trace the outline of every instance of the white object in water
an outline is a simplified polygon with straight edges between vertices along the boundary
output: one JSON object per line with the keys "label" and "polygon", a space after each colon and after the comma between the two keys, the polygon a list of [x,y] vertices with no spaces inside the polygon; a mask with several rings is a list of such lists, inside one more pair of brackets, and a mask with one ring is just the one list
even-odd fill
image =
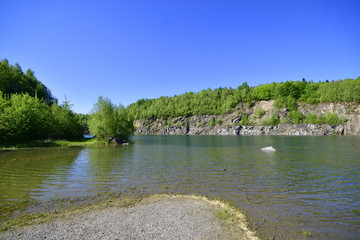
{"label": "white object in water", "polygon": [[263,151],[269,151],[272,152],[277,150],[271,146],[263,148],[260,149]]}

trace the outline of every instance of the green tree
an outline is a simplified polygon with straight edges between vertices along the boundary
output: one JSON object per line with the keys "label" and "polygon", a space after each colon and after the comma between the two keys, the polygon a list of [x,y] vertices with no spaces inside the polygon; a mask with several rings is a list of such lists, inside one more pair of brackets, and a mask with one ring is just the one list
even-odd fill
{"label": "green tree", "polygon": [[51,130],[51,137],[59,139],[69,139],[67,140],[77,139],[81,138],[84,132],[79,120],[75,113],[72,112],[71,107],[72,105],[66,100],[59,106],[56,102],[52,104],[51,109],[52,114],[53,118]]}
{"label": "green tree", "polygon": [[31,97],[28,93],[24,94],[15,94],[6,98],[1,97],[0,102],[1,113],[0,116],[0,131],[3,141],[18,141],[38,139],[44,139],[49,137],[49,128],[51,121],[51,114],[48,105],[38,98]]}
{"label": "green tree", "polygon": [[3,59],[0,63],[0,90],[4,94],[29,93],[28,94],[33,97],[37,96],[38,98],[43,100],[50,105],[54,102],[55,98],[52,95],[50,90],[36,78],[34,73],[32,70],[28,69],[25,74],[23,72],[19,64],[17,62],[14,66],[10,65],[7,59]]}
{"label": "green tree", "polygon": [[92,109],[89,121],[89,125],[90,133],[100,140],[110,142],[115,139],[119,139],[121,141],[128,141],[134,130],[133,122],[131,118],[129,118],[125,108],[121,105],[117,106],[111,102],[108,98],[99,97],[97,102]]}

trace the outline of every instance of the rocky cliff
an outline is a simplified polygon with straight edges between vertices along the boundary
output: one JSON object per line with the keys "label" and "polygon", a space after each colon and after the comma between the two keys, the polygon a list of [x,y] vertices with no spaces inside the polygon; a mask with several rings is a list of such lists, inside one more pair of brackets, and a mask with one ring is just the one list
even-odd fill
{"label": "rocky cliff", "polygon": [[[298,103],[298,111],[304,116],[311,114],[317,117],[325,116],[330,113],[335,115],[343,121],[335,125],[333,124],[311,124],[307,123],[299,124],[292,124],[289,120],[290,111],[285,108],[277,110],[274,107],[274,101],[261,101],[249,106],[245,103],[241,103],[230,113],[223,115],[207,115],[187,117],[180,117],[169,119],[135,120],[136,134],[141,135],[360,135],[360,105],[353,103],[330,103],[313,105]],[[278,120],[279,124],[269,124],[268,120],[275,116]]]}

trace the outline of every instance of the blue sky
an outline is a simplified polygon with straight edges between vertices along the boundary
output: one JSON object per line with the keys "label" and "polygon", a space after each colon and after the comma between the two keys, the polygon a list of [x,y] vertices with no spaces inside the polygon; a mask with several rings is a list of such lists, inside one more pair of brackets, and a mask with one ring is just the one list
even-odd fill
{"label": "blue sky", "polygon": [[142,98],[154,98],[210,88],[225,87],[237,87],[246,81],[251,87],[266,83],[305,79],[316,81],[334,80],[360,77],[360,1],[334,0],[241,1],[161,0],[75,1],[60,0],[48,1],[10,1],[0,0],[0,59],[7,58],[11,64],[19,63],[24,72],[29,68],[33,70],[37,78],[45,84],[60,101],[64,101],[64,95],[73,105],[73,111],[81,113],[88,113],[99,96],[109,97],[116,104],[120,103],[126,106]]}

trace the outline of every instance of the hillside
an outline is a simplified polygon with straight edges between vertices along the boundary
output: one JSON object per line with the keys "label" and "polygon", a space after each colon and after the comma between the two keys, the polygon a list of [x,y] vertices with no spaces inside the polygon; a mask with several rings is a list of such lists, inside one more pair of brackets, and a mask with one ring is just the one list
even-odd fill
{"label": "hillside", "polygon": [[196,93],[191,92],[172,97],[161,97],[157,99],[142,99],[127,108],[129,115],[135,120],[136,134],[158,134],[172,135],[176,134],[199,135],[329,135],[360,135],[360,77],[356,79],[348,79],[336,81],[315,83],[311,81],[290,81],[283,83],[275,83],[262,85],[255,87],[250,87],[245,83],[235,89],[220,88],[213,90],[209,89]]}
{"label": "hillside", "polygon": [[166,119],[144,119],[135,121],[136,130],[136,134],[141,135],[360,135],[360,105],[356,103],[325,103],[312,105],[304,103],[298,105],[298,111],[291,111],[285,107],[277,110],[274,104],[274,100],[268,101],[260,101],[255,103],[250,107],[245,103],[240,103],[229,114],[213,115],[205,115],[186,117],[178,117]]}
{"label": "hillside", "polygon": [[159,118],[164,119],[178,117],[186,117],[204,115],[216,115],[227,114],[233,111],[238,104],[245,103],[250,107],[256,102],[274,100],[274,107],[277,109],[286,108],[292,111],[296,111],[299,102],[309,104],[332,103],[360,103],[360,77],[356,79],[348,79],[336,81],[315,83],[311,81],[307,82],[304,78],[302,81],[289,81],[285,82],[260,85],[256,87],[249,87],[247,83],[244,83],[235,89],[231,88],[219,88],[212,90],[211,89],[203,90],[197,93],[190,92],[172,97],[162,97],[155,99],[142,99],[126,108],[129,114],[134,120],[147,119],[154,119]]}

